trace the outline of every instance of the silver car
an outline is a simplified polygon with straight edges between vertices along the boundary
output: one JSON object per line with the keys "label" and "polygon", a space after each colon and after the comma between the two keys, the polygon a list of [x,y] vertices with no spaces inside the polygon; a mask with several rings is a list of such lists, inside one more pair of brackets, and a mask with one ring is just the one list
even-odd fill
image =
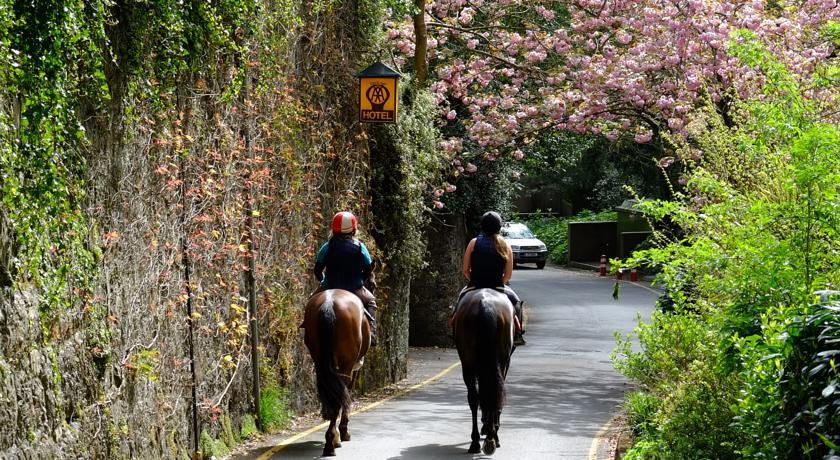
{"label": "silver car", "polygon": [[501,230],[501,234],[512,248],[514,259],[514,264],[523,263],[535,263],[538,269],[544,268],[548,254],[545,244],[534,236],[530,229],[525,224],[519,223],[506,223]]}

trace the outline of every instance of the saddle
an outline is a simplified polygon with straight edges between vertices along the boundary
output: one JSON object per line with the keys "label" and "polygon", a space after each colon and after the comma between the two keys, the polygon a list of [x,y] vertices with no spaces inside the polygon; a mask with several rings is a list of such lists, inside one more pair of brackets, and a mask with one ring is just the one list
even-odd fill
{"label": "saddle", "polygon": [[[460,292],[457,302],[453,305],[448,306],[452,312],[452,314],[448,322],[450,329],[453,325],[452,322],[456,313],[461,300],[467,293],[481,288],[474,286],[467,286]],[[513,315],[515,330],[519,333],[525,332],[518,316],[515,314]],[[501,293],[507,295],[504,285],[497,287],[489,288]],[[516,306],[514,306],[514,314],[516,311]]]}

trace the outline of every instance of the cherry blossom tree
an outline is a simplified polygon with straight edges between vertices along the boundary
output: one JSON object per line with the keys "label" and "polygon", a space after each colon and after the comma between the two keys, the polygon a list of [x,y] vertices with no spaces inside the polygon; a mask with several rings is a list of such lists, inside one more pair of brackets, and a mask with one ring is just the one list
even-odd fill
{"label": "cherry blossom tree", "polygon": [[[441,146],[452,154],[457,173],[476,171],[470,159],[478,155],[490,160],[504,154],[522,158],[522,147],[544,130],[555,129],[602,135],[611,140],[629,136],[640,144],[663,138],[679,141],[687,138],[685,126],[690,113],[701,103],[711,101],[726,124],[733,125],[731,106],[736,99],[761,98],[765,76],[757,67],[747,66],[727,51],[738,30],[749,30],[800,79],[805,95],[824,106],[826,117],[837,118],[838,88],[840,84],[836,69],[839,41],[836,30],[840,15],[837,0],[769,0],[765,1],[695,0],[434,0],[424,6],[430,87],[441,105],[443,122],[463,121],[466,135],[446,139]],[[398,62],[410,62],[415,52],[413,19],[390,22],[388,37],[399,52]]]}

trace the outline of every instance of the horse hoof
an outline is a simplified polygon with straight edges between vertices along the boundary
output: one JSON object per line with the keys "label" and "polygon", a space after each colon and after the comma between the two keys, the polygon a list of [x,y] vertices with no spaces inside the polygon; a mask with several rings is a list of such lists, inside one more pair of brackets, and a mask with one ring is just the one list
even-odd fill
{"label": "horse hoof", "polygon": [[322,457],[329,457],[336,456],[335,450],[330,450],[324,449],[323,454],[322,452]]}
{"label": "horse hoof", "polygon": [[496,445],[494,440],[485,440],[483,447],[483,452],[487,455],[491,455],[495,452],[496,448]]}
{"label": "horse hoof", "polygon": [[481,449],[479,444],[477,441],[473,441],[470,446],[468,450],[469,455],[470,454],[475,454],[480,453]]}
{"label": "horse hoof", "polygon": [[340,437],[341,439],[341,441],[349,441],[351,440],[351,436],[349,432],[344,432],[346,433],[342,433]]}

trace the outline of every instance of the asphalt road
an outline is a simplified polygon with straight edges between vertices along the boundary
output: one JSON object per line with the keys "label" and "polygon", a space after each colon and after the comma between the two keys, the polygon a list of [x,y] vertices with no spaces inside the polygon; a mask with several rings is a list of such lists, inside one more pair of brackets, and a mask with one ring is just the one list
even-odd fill
{"label": "asphalt road", "polygon": [[[612,300],[613,281],[584,273],[547,268],[543,270],[520,268],[515,271],[511,285],[526,302],[528,344],[515,350],[507,380],[508,401],[502,414],[499,434],[501,446],[492,457],[496,459],[589,459],[592,455],[593,441],[620,404],[628,382],[612,368],[609,353],[615,348],[614,331],[628,333],[635,326],[637,313],[648,316],[658,294],[641,284],[622,283],[619,301]],[[488,458],[483,455],[467,455],[472,422],[459,366],[438,379],[407,394],[352,416],[350,420],[352,440],[336,451],[339,459],[445,459]],[[283,445],[261,449],[241,458],[301,459],[319,458],[323,448],[324,430],[319,429]],[[457,361],[457,354],[451,349],[442,356],[452,362],[436,363],[442,368]],[[417,366],[432,365],[419,359]]]}

